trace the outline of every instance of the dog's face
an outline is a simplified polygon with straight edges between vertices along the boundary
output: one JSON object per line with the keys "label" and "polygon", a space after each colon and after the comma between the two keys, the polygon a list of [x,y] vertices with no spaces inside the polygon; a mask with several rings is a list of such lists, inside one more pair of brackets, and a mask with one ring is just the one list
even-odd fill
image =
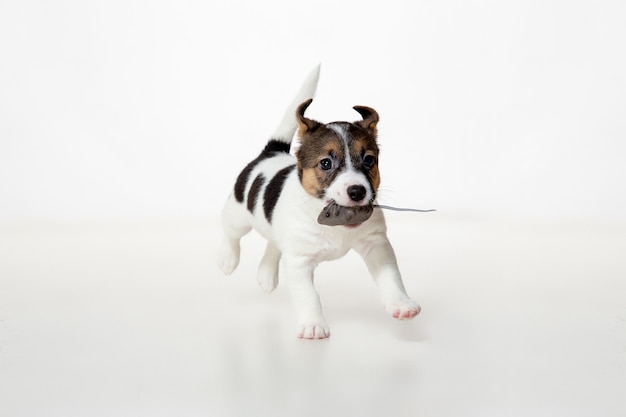
{"label": "dog's face", "polygon": [[309,100],[298,106],[297,115],[299,125],[300,147],[297,152],[298,170],[300,181],[307,193],[328,202],[333,200],[341,206],[361,206],[370,204],[375,198],[380,182],[378,167],[379,150],[376,139],[377,135],[376,125],[379,119],[377,112],[369,107],[355,106],[354,108],[364,119],[355,123],[339,122],[323,124],[305,117],[304,112],[313,100]]}

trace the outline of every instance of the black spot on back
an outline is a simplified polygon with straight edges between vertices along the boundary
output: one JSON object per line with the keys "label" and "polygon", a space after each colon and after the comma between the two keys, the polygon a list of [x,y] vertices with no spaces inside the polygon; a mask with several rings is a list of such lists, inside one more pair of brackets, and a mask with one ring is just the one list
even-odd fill
{"label": "black spot on back", "polygon": [[263,153],[281,153],[279,152],[288,153],[290,152],[290,143],[288,143],[281,141],[273,139],[271,139],[266,145],[263,151]]}
{"label": "black spot on back", "polygon": [[254,180],[248,193],[247,200],[247,207],[250,212],[253,213],[255,208],[257,199],[258,199],[258,195],[265,181],[264,175],[260,174]]}
{"label": "black spot on back", "polygon": [[241,204],[244,200],[245,189],[249,179],[250,174],[255,167],[257,165],[262,161],[279,153],[290,153],[290,144],[282,141],[272,139],[269,140],[264,149],[259,156],[248,164],[240,173],[235,183],[234,192],[235,198]]}
{"label": "black spot on back", "polygon": [[265,190],[263,206],[266,219],[271,223],[272,217],[274,210],[283,188],[287,176],[295,169],[295,165],[290,165],[278,171],[274,177],[269,182]]}

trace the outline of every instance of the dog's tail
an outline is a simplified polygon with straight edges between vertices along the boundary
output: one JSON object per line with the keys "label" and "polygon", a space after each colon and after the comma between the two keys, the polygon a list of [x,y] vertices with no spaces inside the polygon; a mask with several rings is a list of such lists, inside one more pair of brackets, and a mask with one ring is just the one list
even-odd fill
{"label": "dog's tail", "polygon": [[317,86],[320,73],[321,64],[318,64],[310,73],[305,80],[297,93],[287,108],[285,113],[281,121],[275,130],[271,138],[274,141],[278,141],[290,145],[298,126],[296,115],[296,110],[300,104],[314,97]]}

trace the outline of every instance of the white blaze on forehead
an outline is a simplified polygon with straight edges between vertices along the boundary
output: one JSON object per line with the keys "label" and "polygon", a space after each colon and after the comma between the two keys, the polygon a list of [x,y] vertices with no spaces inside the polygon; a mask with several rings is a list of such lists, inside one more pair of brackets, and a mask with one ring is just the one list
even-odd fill
{"label": "white blaze on forehead", "polygon": [[326,126],[336,133],[342,140],[344,147],[345,159],[345,163],[348,170],[352,170],[353,168],[350,156],[350,151],[348,141],[347,133],[344,125],[336,123],[332,123]]}

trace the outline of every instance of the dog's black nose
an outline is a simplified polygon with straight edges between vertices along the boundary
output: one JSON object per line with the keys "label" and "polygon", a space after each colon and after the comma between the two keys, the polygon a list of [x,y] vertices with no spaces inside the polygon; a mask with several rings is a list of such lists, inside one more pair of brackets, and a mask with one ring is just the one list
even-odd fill
{"label": "dog's black nose", "polygon": [[366,193],[366,189],[364,186],[360,185],[352,185],[347,188],[347,192],[352,201],[358,202],[361,201],[365,197]]}

